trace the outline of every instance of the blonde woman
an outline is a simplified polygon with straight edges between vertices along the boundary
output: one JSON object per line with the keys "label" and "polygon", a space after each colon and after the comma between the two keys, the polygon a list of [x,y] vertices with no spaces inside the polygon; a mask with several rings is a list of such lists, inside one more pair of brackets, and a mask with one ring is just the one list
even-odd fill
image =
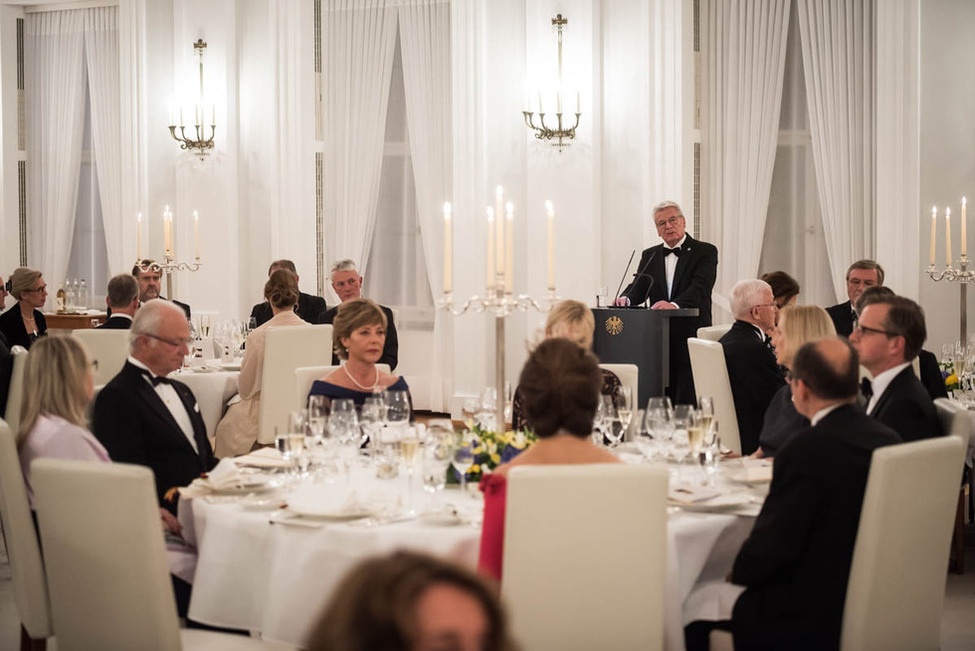
{"label": "blonde woman", "polygon": [[[586,351],[591,350],[595,325],[594,316],[590,308],[580,301],[572,300],[563,300],[556,304],[548,314],[544,328],[544,339],[559,338],[568,339]],[[521,390],[519,386],[514,393],[512,408],[512,421],[514,430],[524,430],[530,426],[525,412]],[[601,395],[612,396],[616,403],[621,385],[620,378],[610,371],[600,369],[602,376]]]}
{"label": "blonde woman", "polygon": [[47,333],[46,321],[41,310],[45,304],[47,296],[47,287],[40,271],[24,267],[15,270],[8,280],[10,292],[18,302],[0,316],[0,330],[10,347],[18,345],[30,350],[33,342]]}
{"label": "blonde woman", "polygon": [[[777,364],[791,370],[794,353],[805,343],[824,337],[836,335],[832,320],[823,308],[816,306],[803,306],[787,305],[779,314],[778,326],[773,330],[771,341],[775,349]],[[765,413],[762,429],[759,436],[759,447],[753,456],[760,457],[772,457],[795,433],[809,426],[809,420],[797,412],[793,406],[790,386],[787,382],[773,397]]]}

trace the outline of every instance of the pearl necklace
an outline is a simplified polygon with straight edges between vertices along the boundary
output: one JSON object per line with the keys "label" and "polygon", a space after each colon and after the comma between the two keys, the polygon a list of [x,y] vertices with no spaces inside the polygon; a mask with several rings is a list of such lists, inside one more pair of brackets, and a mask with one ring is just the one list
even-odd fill
{"label": "pearl necklace", "polygon": [[347,369],[347,365],[343,365],[343,369],[350,380],[363,391],[374,392],[379,383],[379,372],[378,367],[375,367],[375,378],[373,386],[364,386],[357,381]]}

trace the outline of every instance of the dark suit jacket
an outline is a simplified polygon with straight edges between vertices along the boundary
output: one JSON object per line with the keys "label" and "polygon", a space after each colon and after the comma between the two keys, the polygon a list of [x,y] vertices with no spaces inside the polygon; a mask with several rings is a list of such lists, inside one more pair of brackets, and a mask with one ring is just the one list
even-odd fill
{"label": "dark suit jacket", "polygon": [[132,319],[121,316],[111,316],[104,323],[96,327],[95,329],[130,329],[132,323]]}
{"label": "dark suit jacket", "polygon": [[837,334],[841,336],[848,337],[852,334],[853,324],[851,301],[849,300],[843,303],[826,308],[826,310],[833,322]]}
{"label": "dark suit jacket", "polygon": [[188,386],[173,380],[173,385],[187,410],[194,429],[194,436],[199,452],[195,451],[169,411],[138,367],[126,362],[121,371],[100,392],[94,406],[92,428],[95,435],[105,447],[113,461],[143,465],[153,469],[160,504],[175,512],[175,503],[164,499],[165,494],[172,488],[187,485],[216,464],[196,399]]}
{"label": "dark suit jacket", "polygon": [[897,374],[880,397],[870,415],[896,431],[904,441],[914,441],[944,435],[932,400],[911,367],[907,367]]}
{"label": "dark suit jacket", "polygon": [[[0,316],[0,330],[6,338],[9,347],[20,345],[28,350],[32,344],[22,319],[18,302]],[[39,336],[45,335],[47,331],[46,320],[42,312],[35,309],[33,313]]]}
{"label": "dark suit jacket", "polygon": [[756,327],[743,321],[736,321],[731,328],[719,341],[723,346],[737,417],[743,455],[751,454],[757,449],[766,411],[773,397],[785,383],[773,353],[760,338]]}
{"label": "dark suit jacket", "polygon": [[[174,299],[170,301],[176,305],[180,307],[184,312],[188,321],[191,319],[191,309],[189,305]],[[112,311],[110,305],[107,310],[107,315],[111,318]],[[170,300],[163,297],[159,296],[164,300]]]}
{"label": "dark suit jacket", "polygon": [[943,376],[936,357],[933,353],[922,349],[918,356],[919,360],[920,380],[924,386],[932,400],[939,398],[947,398],[948,395]]}
{"label": "dark suit jacket", "polygon": [[10,380],[12,372],[13,356],[8,347],[4,335],[0,332],[0,418],[4,417],[9,392]]}
{"label": "dark suit jacket", "polygon": [[770,492],[751,533],[736,557],[731,578],[734,583],[748,587],[734,605],[733,622],[735,649],[806,649],[819,651],[838,648],[849,572],[873,449],[901,441],[894,431],[866,415],[855,405],[844,405],[831,412],[813,427],[805,429],[783,446],[776,456]]}
{"label": "dark suit jacket", "polygon": [[[392,312],[389,307],[380,306],[387,318],[386,338],[382,355],[378,362],[388,364],[391,370],[395,370],[398,362],[398,340]],[[322,324],[332,324],[338,309],[341,304],[328,309],[323,315]],[[332,365],[339,365],[338,357],[333,353]]]}
{"label": "dark suit jacket", "polygon": [[689,337],[696,337],[698,328],[712,325],[711,294],[715,282],[718,257],[717,249],[711,244],[699,241],[687,235],[675,269],[671,295],[667,294],[666,275],[662,243],[644,250],[634,278],[621,295],[629,299],[631,305],[635,306],[647,300],[650,306],[661,300],[673,302],[682,308],[695,308],[699,310],[699,317],[673,319],[670,323],[670,381],[673,398],[682,403],[695,401],[689,357],[686,341]]}
{"label": "dark suit jacket", "polygon": [[[305,321],[311,324],[319,324],[323,323],[324,314],[327,310],[327,306],[325,300],[320,297],[299,292],[299,300],[294,312]],[[273,315],[271,307],[267,301],[263,302],[253,306],[250,316],[257,320],[257,326],[262,325],[271,319]]]}

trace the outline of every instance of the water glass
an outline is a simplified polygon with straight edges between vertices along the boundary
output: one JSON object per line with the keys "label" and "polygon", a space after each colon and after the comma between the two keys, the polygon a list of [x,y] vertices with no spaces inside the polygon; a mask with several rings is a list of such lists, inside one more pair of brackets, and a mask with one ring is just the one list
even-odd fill
{"label": "water glass", "polygon": [[386,394],[386,422],[390,427],[405,428],[410,421],[411,413],[411,409],[408,394],[404,391],[388,391]]}
{"label": "water glass", "polygon": [[326,397],[321,395],[312,395],[308,397],[308,405],[307,409],[308,419],[308,431],[313,443],[316,447],[323,445],[326,427],[328,408],[326,404]]}

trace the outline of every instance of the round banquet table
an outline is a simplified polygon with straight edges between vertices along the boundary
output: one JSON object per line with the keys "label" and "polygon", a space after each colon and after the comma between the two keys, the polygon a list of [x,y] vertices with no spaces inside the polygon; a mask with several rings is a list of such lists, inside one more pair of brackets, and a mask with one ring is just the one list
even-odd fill
{"label": "round banquet table", "polygon": [[[199,553],[189,614],[192,619],[212,625],[260,632],[264,639],[301,646],[336,587],[347,571],[364,558],[406,548],[452,559],[470,567],[476,568],[480,535],[481,494],[472,491],[466,496],[454,487],[432,497],[418,490],[414,496],[417,511],[438,510],[450,503],[471,521],[449,525],[431,523],[422,518],[382,524],[371,521],[327,521],[314,528],[270,521],[283,513],[265,510],[251,510],[239,502],[220,496],[180,500],[179,515],[187,541],[196,546]],[[751,530],[757,506],[747,516],[725,513],[692,513],[672,509],[668,518],[665,632],[665,648],[672,651],[684,649],[683,623],[695,619],[695,613],[685,611],[685,600],[697,584],[721,579],[729,572],[738,549]],[[336,486],[350,485],[363,497],[386,502],[406,492],[406,477],[389,480],[376,480],[372,469],[356,468],[350,479],[336,478]]]}

